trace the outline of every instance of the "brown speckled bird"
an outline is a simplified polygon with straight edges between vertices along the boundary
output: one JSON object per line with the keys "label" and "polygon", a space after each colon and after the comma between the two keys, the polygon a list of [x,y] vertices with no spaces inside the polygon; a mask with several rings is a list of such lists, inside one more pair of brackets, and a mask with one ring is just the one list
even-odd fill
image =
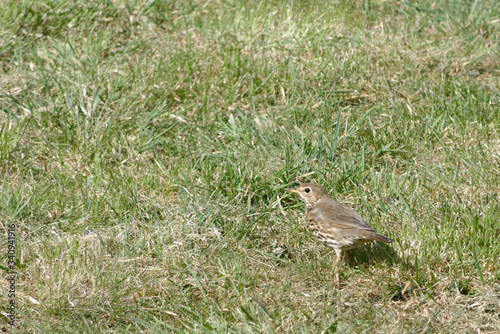
{"label": "brown speckled bird", "polygon": [[294,188],[287,188],[285,190],[299,194],[306,203],[306,220],[314,236],[322,243],[335,249],[337,256],[334,265],[334,269],[341,257],[342,250],[346,250],[356,247],[369,241],[378,241],[390,244],[393,240],[376,233],[374,229],[364,221],[360,215],[350,208],[343,205],[335,201],[321,186],[311,183],[306,183]]}

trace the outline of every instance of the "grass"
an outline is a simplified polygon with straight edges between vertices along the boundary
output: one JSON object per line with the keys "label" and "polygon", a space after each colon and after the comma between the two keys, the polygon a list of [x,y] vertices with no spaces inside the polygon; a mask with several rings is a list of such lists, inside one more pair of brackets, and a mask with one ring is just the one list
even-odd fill
{"label": "grass", "polygon": [[[16,223],[18,277],[16,295],[19,325],[13,332],[156,332],[427,333],[491,333],[500,331],[499,195],[500,183],[500,20],[499,1],[364,1],[352,2],[308,1],[275,2],[71,1],[20,0],[0,2],[0,188],[0,224]],[[372,245],[353,250],[351,260],[342,264],[339,287],[330,276],[334,252],[314,240],[303,222],[303,203],[283,189],[307,181],[322,184],[334,198],[356,209],[377,231],[397,241],[390,245]],[[1,328],[6,331],[8,296],[1,293]],[[7,233],[3,233],[0,248],[4,271],[7,261]],[[284,245],[282,257],[272,251]],[[9,283],[2,277],[2,291],[6,291]]]}

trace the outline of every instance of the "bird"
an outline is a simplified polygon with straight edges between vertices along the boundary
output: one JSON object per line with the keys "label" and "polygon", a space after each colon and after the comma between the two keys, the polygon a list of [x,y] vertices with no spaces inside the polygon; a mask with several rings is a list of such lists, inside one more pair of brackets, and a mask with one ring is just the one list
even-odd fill
{"label": "bird", "polygon": [[377,233],[359,214],[352,209],[337,202],[319,185],[311,183],[305,183],[297,187],[284,189],[287,191],[298,194],[306,202],[306,208],[305,217],[312,234],[322,243],[330,247],[334,248],[337,256],[333,267],[335,271],[342,255],[342,250],[346,250],[351,249],[370,241],[379,241],[385,243],[390,243],[395,241]]}

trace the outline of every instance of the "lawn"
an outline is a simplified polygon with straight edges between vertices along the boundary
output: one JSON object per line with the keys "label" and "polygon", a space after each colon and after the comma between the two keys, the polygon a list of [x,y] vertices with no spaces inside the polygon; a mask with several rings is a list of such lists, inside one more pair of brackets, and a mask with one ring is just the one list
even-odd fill
{"label": "lawn", "polygon": [[[481,333],[500,333],[500,0],[325,1],[253,1],[85,0],[6,0],[0,2],[0,268],[0,330],[22,333]],[[304,182],[319,183],[338,201],[355,209],[380,233],[395,240],[394,244],[370,244],[351,251],[350,259],[341,262],[339,282],[331,275],[335,252],[317,241],[306,228],[303,201],[284,190]],[[8,248],[15,247],[15,297],[9,297]],[[8,304],[16,302],[16,328],[9,326]]]}

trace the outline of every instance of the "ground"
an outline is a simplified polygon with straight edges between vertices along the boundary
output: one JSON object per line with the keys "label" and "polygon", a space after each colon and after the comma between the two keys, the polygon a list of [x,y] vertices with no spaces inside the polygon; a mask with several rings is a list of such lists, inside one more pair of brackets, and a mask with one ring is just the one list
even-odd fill
{"label": "ground", "polygon": [[[0,329],[15,332],[270,333],[500,333],[500,226],[499,222],[500,168],[500,1],[288,1],[284,2],[208,1],[59,1],[24,0],[0,2],[0,186],[1,264]],[[378,232],[396,241],[390,245],[370,244],[354,250],[341,262],[339,283],[331,275],[335,252],[313,239],[303,219],[304,203],[284,189],[305,182],[320,183],[336,200],[357,210]],[[8,247],[15,247],[15,296],[9,296]],[[7,316],[9,302],[16,303],[16,327],[11,328]],[[9,226],[14,226],[15,243],[9,243]]]}

